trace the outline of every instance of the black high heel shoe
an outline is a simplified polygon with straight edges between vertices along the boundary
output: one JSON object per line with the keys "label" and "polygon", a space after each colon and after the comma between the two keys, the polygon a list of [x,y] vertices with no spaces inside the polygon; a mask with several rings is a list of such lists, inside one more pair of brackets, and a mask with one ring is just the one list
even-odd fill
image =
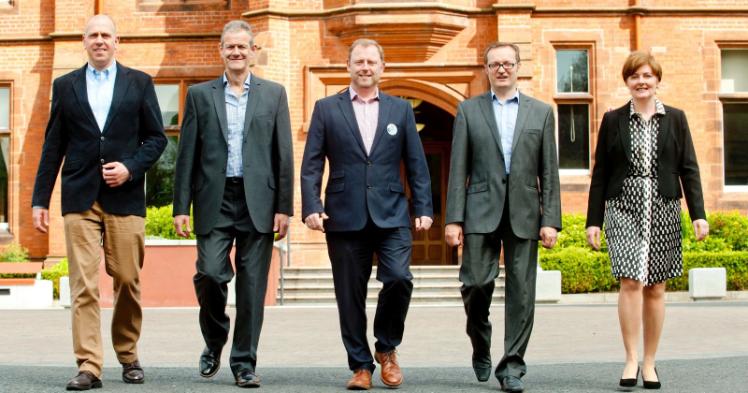
{"label": "black high heel shoe", "polygon": [[634,387],[637,385],[638,377],[640,370],[639,366],[638,368],[637,366],[637,371],[634,378],[621,378],[619,382],[619,387],[630,388]]}
{"label": "black high heel shoe", "polygon": [[644,379],[643,375],[642,373],[643,387],[646,389],[659,389],[661,388],[661,384],[659,380],[659,376],[657,372],[657,371],[656,367],[654,370],[656,375],[658,379],[658,381],[648,381]]}

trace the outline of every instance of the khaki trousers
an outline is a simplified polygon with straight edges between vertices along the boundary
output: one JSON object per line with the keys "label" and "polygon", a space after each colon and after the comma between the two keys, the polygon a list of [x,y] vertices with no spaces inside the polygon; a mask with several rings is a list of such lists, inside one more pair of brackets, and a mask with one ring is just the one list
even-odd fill
{"label": "khaki trousers", "polygon": [[138,359],[136,344],[140,335],[142,320],[142,311],[140,303],[140,291],[139,274],[143,264],[144,250],[144,217],[130,215],[125,217],[104,212],[97,201],[90,210],[79,213],[68,213],[64,217],[71,297],[73,347],[79,369],[100,376],[103,365],[99,297],[99,268],[102,246],[104,251],[106,271],[113,279],[114,305],[111,332],[114,350],[120,363],[131,363]]}

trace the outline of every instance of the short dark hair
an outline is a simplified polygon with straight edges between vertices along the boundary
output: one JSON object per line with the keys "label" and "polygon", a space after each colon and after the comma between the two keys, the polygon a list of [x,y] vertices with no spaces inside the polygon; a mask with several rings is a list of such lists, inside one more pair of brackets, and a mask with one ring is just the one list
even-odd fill
{"label": "short dark hair", "polygon": [[624,82],[641,67],[647,65],[651,67],[653,74],[657,77],[658,81],[662,81],[662,69],[660,65],[650,53],[642,51],[633,51],[628,57],[624,63],[622,70],[622,75]]}
{"label": "short dark hair", "polygon": [[488,53],[492,50],[497,48],[506,47],[510,47],[514,50],[516,59],[516,63],[520,64],[520,50],[518,46],[514,43],[502,42],[494,42],[487,47],[484,52],[484,64],[488,64]]}

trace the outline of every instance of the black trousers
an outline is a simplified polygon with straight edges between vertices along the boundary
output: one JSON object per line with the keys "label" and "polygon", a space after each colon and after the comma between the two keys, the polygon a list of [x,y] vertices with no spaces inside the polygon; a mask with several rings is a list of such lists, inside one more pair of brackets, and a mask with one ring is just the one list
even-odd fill
{"label": "black trousers", "polygon": [[509,206],[505,205],[501,223],[495,232],[487,234],[468,234],[464,236],[463,262],[460,270],[461,292],[467,317],[467,332],[473,347],[472,367],[492,367],[490,355],[492,327],[488,317],[496,279],[499,273],[498,259],[503,246],[506,275],[504,354],[495,371],[495,375],[499,380],[508,375],[522,377],[527,371],[524,356],[533,327],[535,302],[535,291],[537,268],[538,240],[519,239],[512,231],[509,219]]}
{"label": "black trousers", "polygon": [[201,330],[207,347],[214,351],[220,352],[227,341],[230,328],[230,320],[225,311],[228,293],[228,285],[234,274],[229,255],[234,242],[236,242],[235,260],[236,272],[236,318],[230,362],[231,369],[235,375],[244,370],[255,371],[257,358],[256,354],[264,313],[264,303],[273,242],[273,233],[259,233],[254,227],[247,208],[242,182],[227,181],[220,211],[220,216],[214,228],[207,235],[197,235],[198,258],[196,264],[196,273],[193,279],[197,297],[200,306],[199,319]]}
{"label": "black trousers", "polygon": [[366,306],[367,286],[372,270],[373,254],[378,256],[377,280],[383,282],[383,287],[379,294],[374,323],[375,349],[379,352],[387,352],[393,350],[401,343],[404,330],[404,324],[412,293],[412,276],[409,268],[411,256],[412,238],[410,228],[379,228],[370,222],[363,230],[352,232],[327,232],[326,236],[332,268],[342,338],[348,357],[349,369],[354,370],[365,368],[373,371],[375,367],[366,334],[367,327]]}

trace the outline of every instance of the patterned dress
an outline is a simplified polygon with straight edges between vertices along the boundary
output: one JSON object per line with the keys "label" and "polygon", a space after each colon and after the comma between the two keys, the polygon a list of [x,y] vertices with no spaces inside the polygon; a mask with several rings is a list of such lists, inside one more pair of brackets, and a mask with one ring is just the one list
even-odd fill
{"label": "patterned dress", "polygon": [[624,277],[639,281],[646,285],[653,285],[681,275],[683,270],[682,263],[680,213],[680,203],[678,199],[661,197],[658,189],[657,166],[657,140],[660,122],[659,118],[665,114],[664,105],[656,98],[656,114],[647,122],[634,109],[633,100],[630,105],[629,131],[631,135],[631,161],[628,174],[624,181],[621,194],[607,201],[605,209],[605,232],[614,276],[618,278]]}

